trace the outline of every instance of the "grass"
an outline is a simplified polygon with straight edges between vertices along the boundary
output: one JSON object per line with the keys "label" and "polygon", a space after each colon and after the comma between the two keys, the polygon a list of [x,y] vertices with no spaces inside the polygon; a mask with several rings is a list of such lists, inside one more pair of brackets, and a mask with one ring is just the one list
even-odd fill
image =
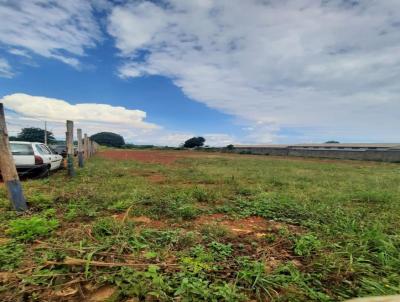
{"label": "grass", "polygon": [[1,273],[0,296],[2,301],[55,299],[81,302],[83,293],[88,298],[102,286],[111,286],[113,290],[107,301],[124,301],[134,297],[140,301],[336,301],[358,296],[382,295],[400,293],[400,174],[398,164],[272,158],[260,156],[205,155],[192,158],[183,158],[171,165],[109,160],[98,157],[92,158],[74,179],[68,179],[64,170],[46,179],[24,181],[23,186],[30,204],[30,213],[19,216],[10,209],[4,186],[0,188],[0,259]]}

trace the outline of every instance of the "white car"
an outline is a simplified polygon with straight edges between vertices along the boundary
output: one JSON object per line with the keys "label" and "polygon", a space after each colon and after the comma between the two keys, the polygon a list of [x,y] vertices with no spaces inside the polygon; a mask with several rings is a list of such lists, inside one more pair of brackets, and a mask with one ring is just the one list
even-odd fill
{"label": "white car", "polygon": [[22,176],[30,175],[35,176],[45,176],[49,174],[49,172],[54,170],[59,169],[62,162],[62,156],[55,153],[49,147],[42,143],[13,141],[10,143],[11,149],[15,163],[18,173]]}

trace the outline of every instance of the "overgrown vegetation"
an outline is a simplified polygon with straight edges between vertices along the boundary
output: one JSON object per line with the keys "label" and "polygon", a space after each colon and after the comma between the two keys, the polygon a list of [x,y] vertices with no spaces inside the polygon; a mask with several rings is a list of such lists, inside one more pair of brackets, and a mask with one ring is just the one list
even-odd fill
{"label": "overgrown vegetation", "polygon": [[1,212],[0,261],[1,274],[0,295],[2,301],[42,301],[52,299],[58,301],[81,301],[99,293],[103,287],[109,287],[108,301],[173,301],[336,301],[358,296],[393,294],[400,292],[400,238],[398,234],[400,206],[400,181],[399,166],[395,164],[254,157],[235,155],[212,155],[199,153],[197,157],[181,159],[170,165],[123,160],[117,161],[95,157],[72,179],[67,178],[63,170],[47,179],[24,181],[23,185],[31,208],[30,214],[17,216],[6,201],[6,188],[0,187]]}

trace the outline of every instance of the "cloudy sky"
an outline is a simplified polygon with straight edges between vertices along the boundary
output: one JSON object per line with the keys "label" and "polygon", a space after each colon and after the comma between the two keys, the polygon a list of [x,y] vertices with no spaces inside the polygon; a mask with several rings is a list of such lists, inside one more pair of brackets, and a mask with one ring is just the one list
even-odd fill
{"label": "cloudy sky", "polygon": [[334,139],[344,142],[396,142],[400,140],[400,0],[157,0],[151,1],[95,0],[89,1],[0,0],[0,100],[6,107],[9,132],[15,135],[23,126],[42,126],[45,120],[58,138],[64,136],[66,119],[71,119],[89,135],[103,130],[120,133],[130,142],[142,144],[176,145],[193,135],[205,136],[209,145],[226,145],[230,143],[276,143],[321,142]]}

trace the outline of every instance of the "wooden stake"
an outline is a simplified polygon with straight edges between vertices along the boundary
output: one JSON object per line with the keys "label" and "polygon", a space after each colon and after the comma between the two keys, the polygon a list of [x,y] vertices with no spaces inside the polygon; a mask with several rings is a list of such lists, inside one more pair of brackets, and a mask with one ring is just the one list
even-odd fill
{"label": "wooden stake", "polygon": [[87,160],[88,158],[88,138],[86,133],[84,134],[83,145],[84,159]]}
{"label": "wooden stake", "polygon": [[27,206],[25,197],[24,197],[21,185],[12,154],[9,142],[8,134],[5,119],[4,108],[2,103],[0,103],[0,168],[3,180],[7,188],[8,197],[16,211],[23,211],[27,210]]}
{"label": "wooden stake", "polygon": [[44,143],[46,146],[48,142],[47,135],[47,123],[45,120],[45,128],[44,139]]}
{"label": "wooden stake", "polygon": [[68,120],[67,123],[67,163],[68,175],[72,177],[76,175],[75,174],[73,162],[74,155],[73,136],[73,121]]}
{"label": "wooden stake", "polygon": [[92,142],[90,138],[89,139],[88,145],[89,151],[88,153],[90,158],[92,155]]}
{"label": "wooden stake", "polygon": [[81,129],[77,129],[78,148],[78,158],[79,166],[81,169],[84,165],[83,153],[82,142],[82,131]]}

